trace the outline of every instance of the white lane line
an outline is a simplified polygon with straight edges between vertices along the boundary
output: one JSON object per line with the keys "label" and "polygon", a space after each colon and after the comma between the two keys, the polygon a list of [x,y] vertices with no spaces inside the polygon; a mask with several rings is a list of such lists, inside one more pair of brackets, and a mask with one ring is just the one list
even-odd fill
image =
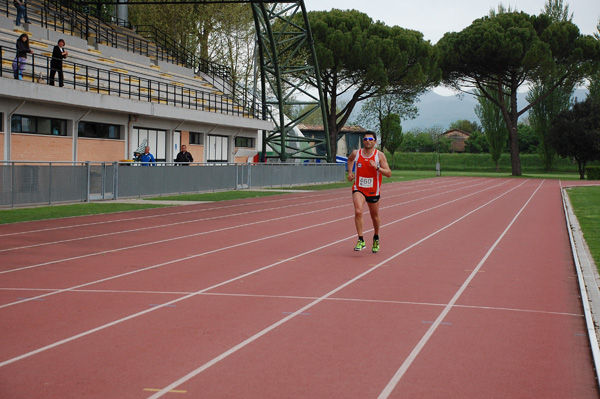
{"label": "white lane line", "polygon": [[[330,223],[336,222],[355,217],[353,216],[348,216],[342,218],[298,229],[275,235],[249,241],[244,243],[240,243],[226,247],[170,261],[125,273],[90,282],[40,295],[30,298],[22,299],[18,301],[0,305],[0,309],[20,304],[34,300],[84,287],[111,280],[175,263],[210,254],[244,245],[253,243],[296,232]],[[387,224],[389,225],[438,208],[455,202],[505,184],[507,182],[502,182],[456,199],[438,205],[412,214],[408,216]],[[442,193],[438,193],[427,197],[423,197],[401,203],[388,206],[381,209],[396,207],[404,204],[421,200],[425,198],[435,197],[447,193],[463,189],[461,188]],[[54,263],[58,263],[61,261],[53,261],[41,264],[10,270],[14,271],[32,268]],[[97,254],[85,255],[67,260],[80,259]],[[127,248],[131,248],[150,245],[147,243]],[[101,252],[106,253],[116,252],[123,249],[121,249]],[[230,227],[214,231],[215,232],[234,228],[236,227]],[[163,242],[174,240],[172,239],[158,241]],[[208,234],[208,232],[192,235]],[[258,223],[263,223],[267,221],[255,222]],[[365,230],[365,233],[372,230]],[[482,183],[474,185],[475,186],[482,184]],[[271,219],[277,220],[282,218]],[[306,213],[312,213],[312,211]]]}
{"label": "white lane line", "polygon": [[[256,209],[239,213],[230,214],[205,218],[193,219],[144,227],[139,227],[134,229],[122,230],[106,233],[79,237],[61,240],[51,241],[23,246],[0,249],[0,253],[18,250],[27,249],[44,246],[79,241],[89,239],[105,237],[119,234],[136,233],[141,231],[155,229],[172,226],[185,224],[202,222],[210,220],[223,219],[249,214],[272,211],[272,208],[265,208],[263,209]],[[455,183],[447,185],[429,188],[391,196],[388,198],[393,198],[398,196],[416,193],[457,185],[462,183]],[[301,207],[305,206],[305,202],[301,203],[291,204],[277,207],[277,209],[282,209],[294,207]],[[340,200],[339,195],[338,197],[312,201],[313,204]],[[200,211],[210,210],[212,211],[232,207],[237,207],[242,205],[234,205],[218,208],[204,209]],[[270,203],[269,201],[265,201],[257,204]],[[199,211],[189,211],[180,213],[199,212]],[[303,197],[306,198],[311,198],[316,196]],[[16,234],[26,234],[22,232]],[[47,228],[45,231],[52,230]],[[78,226],[69,226],[72,227],[80,227]],[[101,222],[100,224],[109,222]],[[288,217],[293,217],[293,214]]]}
{"label": "white lane line", "polygon": [[[314,213],[326,211],[334,209],[338,210],[340,205],[336,205],[328,208],[322,208],[301,213],[297,213],[292,215],[288,215],[276,218],[260,220],[255,222],[227,227],[221,229],[174,237],[155,241],[147,242],[135,245],[108,250],[66,258],[58,259],[37,264],[0,271],[0,275],[39,267],[49,265],[95,256],[148,246],[152,246],[158,244],[182,239],[186,239],[233,229],[271,222],[283,219],[288,219],[293,217],[302,216]],[[417,202],[425,199],[434,197],[477,186],[487,182],[484,182],[465,187],[461,187],[443,192],[420,198],[407,201],[382,208],[383,209],[407,204],[413,202]],[[339,221],[349,218],[347,217],[336,220]],[[345,206],[352,206],[348,202]],[[492,188],[504,183],[489,187]],[[133,231],[139,232],[141,228]],[[108,233],[105,235],[110,235],[114,233]],[[217,220],[219,217],[215,217]]]}
{"label": "white lane line", "polygon": [[[95,226],[105,224],[124,222],[129,222],[162,217],[170,217],[176,215],[182,215],[192,213],[196,213],[219,210],[245,206],[251,206],[257,204],[267,204],[277,202],[287,201],[292,198],[280,198],[278,199],[274,199],[252,203],[246,203],[229,205],[182,211],[174,212],[166,212],[158,214],[138,217],[126,218],[79,224],[65,226],[61,226],[32,230],[0,234],[1,237],[37,233],[74,228]],[[308,198],[324,196],[322,193],[304,197],[302,198]],[[84,215],[82,216],[74,216],[73,219],[82,217],[97,216],[101,215]],[[117,213],[105,214],[106,215],[117,215],[123,212],[115,212]],[[157,210],[158,211],[165,208],[154,208],[153,210]],[[174,209],[172,208],[166,208],[167,209]]]}
{"label": "white lane line", "polygon": [[[195,294],[195,292],[187,291],[146,291],[98,289],[73,289],[68,292],[100,294],[117,294],[134,295],[138,294],[149,295],[169,296],[178,295],[186,295]],[[460,308],[486,310],[514,312],[579,317],[584,317],[584,314],[538,310],[534,309],[525,309],[485,306],[469,305],[455,305],[454,308]],[[356,298],[327,298],[328,301],[389,304],[426,306],[443,307],[447,306],[447,303],[437,303],[406,301],[400,301]],[[257,298],[314,300],[318,298],[313,296],[271,295],[261,294],[234,293],[220,292],[213,293],[206,292],[204,293],[198,293],[199,296],[217,296],[234,297]],[[56,289],[16,288],[12,288],[0,287],[0,291],[45,291],[50,292],[61,291]]]}
{"label": "white lane line", "polygon": [[[282,260],[239,276],[206,288],[185,296],[125,317],[65,339],[7,360],[0,363],[0,367],[13,363],[94,333],[135,318],[190,298],[197,295],[261,272],[287,262],[354,238],[355,234],[338,240],[314,249]],[[521,186],[524,182],[510,189],[441,229],[437,231],[440,232],[461,220],[477,210],[482,208]],[[355,281],[392,259],[407,251],[417,245],[436,234],[437,232],[428,236],[393,256],[382,262],[375,267],[357,277],[351,281]],[[446,203],[437,205],[428,209],[432,210],[488,190],[496,186],[492,186],[453,200]],[[427,210],[423,210],[381,226],[383,227],[388,226],[426,212]],[[89,283],[68,289],[57,291],[56,293],[64,292],[90,285],[94,283]],[[257,239],[249,242],[237,244],[231,247],[235,247],[263,240]],[[286,321],[304,311],[300,310],[285,318]],[[54,294],[47,294],[28,299],[33,300]],[[327,297],[340,290],[339,289],[331,292]],[[319,302],[326,298],[325,296],[313,303]],[[286,232],[275,236],[281,236],[290,233]],[[298,230],[302,230],[312,228],[309,226]],[[342,286],[342,288],[349,285],[350,281]],[[157,265],[146,269],[158,267],[162,265]],[[103,281],[109,280],[116,277],[100,280]],[[160,390],[163,394],[168,391]],[[28,300],[25,300],[17,303],[23,303]],[[126,274],[132,274],[138,271],[136,271]],[[504,184],[500,182],[497,186]],[[323,225],[330,223],[326,221]],[[192,257],[200,256],[199,254]],[[217,252],[218,250],[210,252]]]}
{"label": "white lane line", "polygon": [[[0,305],[0,309],[24,303],[30,301],[73,290],[122,277],[172,264],[229,249],[285,235],[331,223],[355,217],[352,215],[330,221],[293,230],[278,234],[249,241],[194,255],[154,265],[148,267],[90,282],[44,294],[14,302]],[[466,198],[505,184],[507,182],[503,182],[475,192],[415,213],[387,224],[386,226],[438,208],[462,200]],[[53,263],[57,263],[60,261],[55,261],[13,270],[19,270]],[[423,197],[418,199],[408,201],[404,203],[419,201],[427,197]],[[91,255],[86,255],[70,259],[68,260],[83,258]],[[401,203],[385,207],[389,208],[402,205]],[[104,253],[116,252],[120,250],[116,250],[104,251]],[[435,197],[444,193],[438,193],[429,197]],[[230,229],[235,227],[229,227],[218,231]],[[459,189],[448,191],[450,192],[459,190]],[[343,240],[354,237],[350,236]],[[364,231],[370,232],[373,229]],[[170,239],[161,242],[171,241]],[[146,244],[135,246],[138,247]],[[282,218],[276,218],[275,220]],[[312,213],[313,211],[307,212]]]}
{"label": "white lane line", "polygon": [[[514,190],[526,182],[523,182],[516,186],[478,207],[472,210],[450,223],[407,247],[343,284],[286,317],[268,327],[209,361],[161,390],[146,399],[157,399],[188,381],[212,366],[262,337],[288,321],[303,313],[305,313],[313,307],[345,288],[376,270],[390,261],[432,237],[447,229],[455,224]],[[435,320],[434,325],[439,325],[442,321]],[[383,227],[398,222],[395,221],[382,226]]]}
{"label": "white lane line", "polygon": [[417,344],[378,397],[378,399],[387,399],[399,382],[409,368],[450,311],[476,275],[479,270],[483,265],[500,242],[504,237],[544,183],[544,179],[539,185],[494,243],[462,285],[445,307],[425,334]]}
{"label": "white lane line", "polygon": [[[174,212],[166,212],[158,214],[138,217],[126,218],[79,224],[24,231],[7,233],[0,234],[0,237],[12,236],[19,235],[68,229],[72,228],[87,227],[105,224],[136,221],[155,218],[166,217],[170,217],[176,215],[188,214],[227,209],[245,206],[252,206],[265,204],[269,204],[297,199],[299,197],[286,197],[250,203],[246,202],[238,204],[219,206],[219,202],[213,202],[216,206],[190,210]],[[409,184],[415,182],[426,182],[423,180],[414,180],[416,181],[391,183],[395,185],[400,185],[402,189],[407,186],[426,186],[426,184]],[[306,195],[301,198],[326,197],[333,194],[330,192],[326,193],[320,192],[313,195]],[[99,216],[97,215],[84,215],[71,217],[73,219],[91,216]],[[445,180],[445,182],[451,182],[459,180],[457,178],[450,180]],[[123,212],[117,212],[106,215],[115,215]],[[461,180],[454,184],[461,184]],[[159,211],[160,207],[153,209]],[[162,208],[165,209],[174,209],[172,208]],[[393,191],[400,191],[395,189]],[[35,221],[30,223],[36,223]]]}

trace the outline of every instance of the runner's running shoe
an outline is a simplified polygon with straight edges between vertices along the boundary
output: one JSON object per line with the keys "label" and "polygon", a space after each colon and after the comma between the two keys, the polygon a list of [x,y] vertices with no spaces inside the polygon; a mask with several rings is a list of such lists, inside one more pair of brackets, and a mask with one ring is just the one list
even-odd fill
{"label": "runner's running shoe", "polygon": [[362,240],[358,240],[358,241],[355,247],[354,248],[355,251],[359,251],[363,250],[366,246],[365,242]]}
{"label": "runner's running shoe", "polygon": [[375,240],[373,241],[372,252],[374,253],[378,253],[379,249],[379,240]]}

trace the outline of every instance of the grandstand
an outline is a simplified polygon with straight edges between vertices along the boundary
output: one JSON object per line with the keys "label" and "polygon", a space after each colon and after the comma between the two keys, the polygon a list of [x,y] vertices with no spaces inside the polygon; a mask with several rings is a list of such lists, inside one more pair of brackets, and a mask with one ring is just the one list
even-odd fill
{"label": "grandstand", "polygon": [[[5,161],[70,161],[115,162],[133,157],[133,152],[145,141],[158,161],[172,162],[182,144],[186,144],[197,162],[246,162],[247,158],[234,158],[240,148],[261,149],[261,130],[272,130],[273,124],[261,118],[262,113],[259,107],[238,99],[228,78],[227,68],[198,59],[179,47],[165,35],[151,27],[140,27],[134,31],[118,24],[106,23],[86,14],[65,7],[56,0],[28,1],[29,23],[16,27],[16,9],[11,1],[0,0],[0,150]],[[48,86],[52,49],[60,38],[65,40],[69,56],[63,63],[65,87]],[[23,80],[13,79],[12,65],[16,55],[15,44],[22,32],[28,34],[33,54],[29,54]]]}

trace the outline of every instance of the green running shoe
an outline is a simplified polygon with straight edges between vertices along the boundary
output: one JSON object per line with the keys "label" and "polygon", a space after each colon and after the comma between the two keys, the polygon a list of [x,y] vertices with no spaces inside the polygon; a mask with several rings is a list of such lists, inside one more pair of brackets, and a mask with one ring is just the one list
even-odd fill
{"label": "green running shoe", "polygon": [[375,240],[373,241],[372,252],[374,253],[378,253],[379,249],[379,240]]}
{"label": "green running shoe", "polygon": [[358,240],[358,241],[355,247],[354,248],[355,251],[359,251],[363,250],[366,246],[365,242],[362,240]]}

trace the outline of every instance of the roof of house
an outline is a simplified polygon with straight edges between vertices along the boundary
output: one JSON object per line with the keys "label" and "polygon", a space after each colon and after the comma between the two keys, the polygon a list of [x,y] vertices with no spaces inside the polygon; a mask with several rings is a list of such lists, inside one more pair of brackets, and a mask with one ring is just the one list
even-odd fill
{"label": "roof of house", "polygon": [[[355,125],[346,125],[342,128],[340,133],[358,133],[363,134],[369,131],[361,126]],[[320,125],[298,124],[298,128],[302,131],[324,132],[324,125]]]}
{"label": "roof of house", "polygon": [[441,134],[444,135],[448,135],[452,133],[459,133],[468,136],[472,135],[471,134],[465,131],[458,129],[452,129],[447,131]]}

